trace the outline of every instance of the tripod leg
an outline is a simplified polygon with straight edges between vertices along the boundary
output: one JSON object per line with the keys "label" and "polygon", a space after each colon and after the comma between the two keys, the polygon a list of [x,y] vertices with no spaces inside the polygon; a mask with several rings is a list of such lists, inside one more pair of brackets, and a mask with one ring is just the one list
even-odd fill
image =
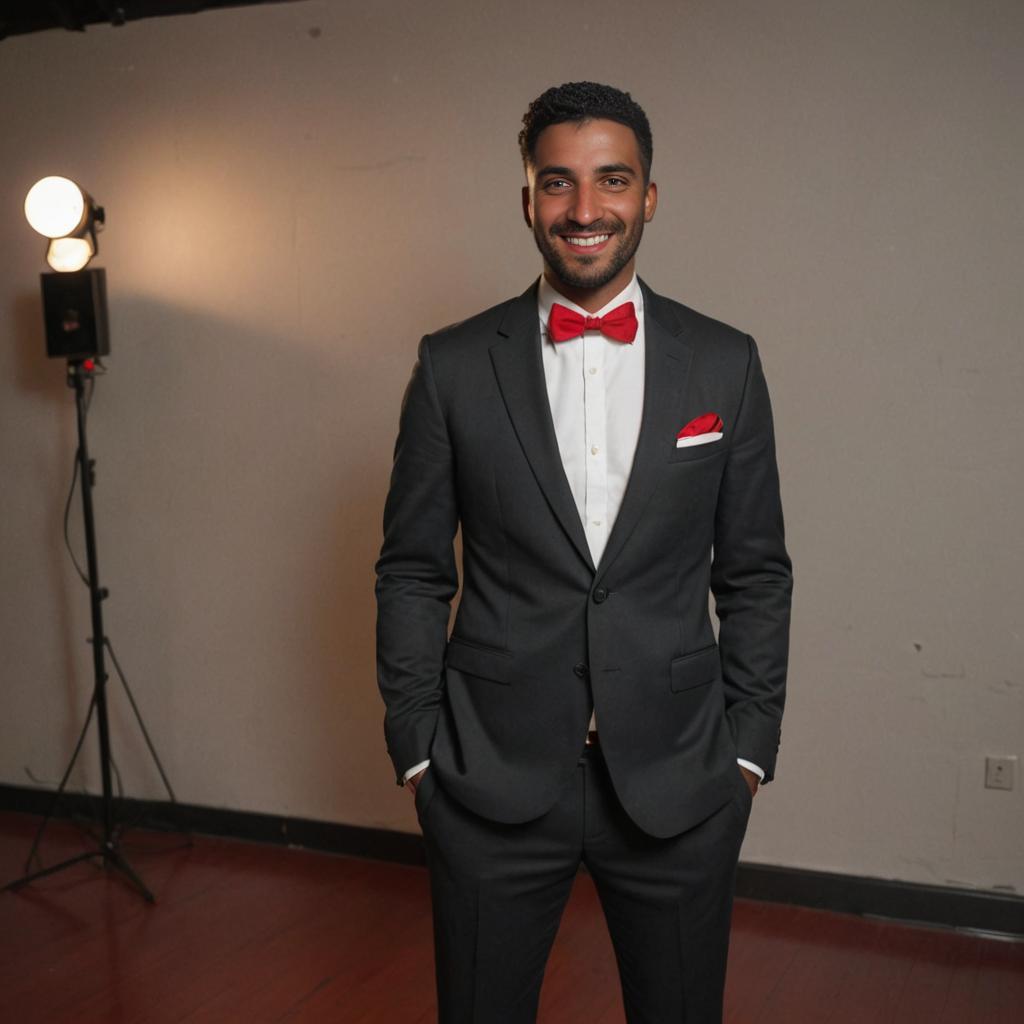
{"label": "tripod leg", "polygon": [[155,904],[155,897],[129,864],[116,847],[108,847],[104,853],[105,863],[122,873],[140,893],[148,903]]}
{"label": "tripod leg", "polygon": [[31,849],[25,863],[24,870],[28,872],[35,857],[44,832],[65,789],[82,747],[96,705],[95,692],[90,703],[85,722],[79,736],[73,753],[58,787],[51,799],[45,815],[36,832]]}
{"label": "tripod leg", "polygon": [[167,791],[172,803],[177,803],[176,796],[153,744],[138,707],[117,659],[109,639],[104,637],[104,643],[110,655],[145,741]]}
{"label": "tripod leg", "polygon": [[4,886],[2,891],[15,891],[28,884],[43,877],[53,874],[77,863],[103,856],[102,851],[98,850],[80,854],[54,865],[24,876]]}

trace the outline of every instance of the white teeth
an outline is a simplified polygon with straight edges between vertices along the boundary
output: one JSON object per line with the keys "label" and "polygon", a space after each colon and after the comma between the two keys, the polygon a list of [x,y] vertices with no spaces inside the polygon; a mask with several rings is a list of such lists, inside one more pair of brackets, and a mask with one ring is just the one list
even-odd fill
{"label": "white teeth", "polygon": [[588,247],[601,244],[610,238],[610,234],[604,234],[590,237],[567,237],[566,241],[570,244],[583,247]]}

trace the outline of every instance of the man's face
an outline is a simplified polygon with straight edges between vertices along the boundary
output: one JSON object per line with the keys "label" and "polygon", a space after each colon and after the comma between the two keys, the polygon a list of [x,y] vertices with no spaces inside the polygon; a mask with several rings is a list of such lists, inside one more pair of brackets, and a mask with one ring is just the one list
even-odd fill
{"label": "man's face", "polygon": [[658,193],[653,182],[645,186],[638,143],[632,129],[615,121],[599,119],[586,122],[566,122],[546,127],[537,138],[534,164],[527,169],[528,184],[523,191],[524,214],[544,259],[546,276],[558,290],[584,307],[596,310],[626,286],[633,274],[635,253],[642,237],[644,223],[653,219]]}

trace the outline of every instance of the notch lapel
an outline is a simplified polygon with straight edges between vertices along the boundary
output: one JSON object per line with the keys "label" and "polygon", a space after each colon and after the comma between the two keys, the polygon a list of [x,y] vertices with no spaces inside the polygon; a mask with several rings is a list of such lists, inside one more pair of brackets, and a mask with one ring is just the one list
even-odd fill
{"label": "notch lapel", "polygon": [[692,356],[692,344],[685,334],[683,326],[670,305],[640,280],[644,298],[645,355],[644,392],[641,426],[630,474],[620,507],[597,569],[599,575],[604,574],[622,550],[662,478],[662,471],[678,426],[676,421]]}
{"label": "notch lapel", "polygon": [[575,501],[561,460],[548,398],[542,359],[537,302],[537,282],[509,304],[498,331],[502,338],[489,349],[492,362],[505,405],[520,443],[537,481],[551,509],[574,547],[592,573],[595,568]]}

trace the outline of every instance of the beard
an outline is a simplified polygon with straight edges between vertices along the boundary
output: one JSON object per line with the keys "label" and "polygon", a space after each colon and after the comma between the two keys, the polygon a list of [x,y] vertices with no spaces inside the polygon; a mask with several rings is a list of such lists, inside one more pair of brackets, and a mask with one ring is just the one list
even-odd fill
{"label": "beard", "polygon": [[[600,288],[607,284],[628,264],[635,254],[642,238],[644,223],[640,217],[629,229],[620,221],[613,224],[597,222],[586,227],[585,233],[607,233],[613,236],[614,246],[609,254],[603,253],[595,255],[577,254],[565,255],[557,249],[555,239],[560,235],[570,234],[579,227],[571,222],[552,226],[546,234],[535,222],[533,229],[535,242],[544,260],[562,282],[576,289],[591,290]],[[606,258],[607,262],[602,265],[601,261]]]}

